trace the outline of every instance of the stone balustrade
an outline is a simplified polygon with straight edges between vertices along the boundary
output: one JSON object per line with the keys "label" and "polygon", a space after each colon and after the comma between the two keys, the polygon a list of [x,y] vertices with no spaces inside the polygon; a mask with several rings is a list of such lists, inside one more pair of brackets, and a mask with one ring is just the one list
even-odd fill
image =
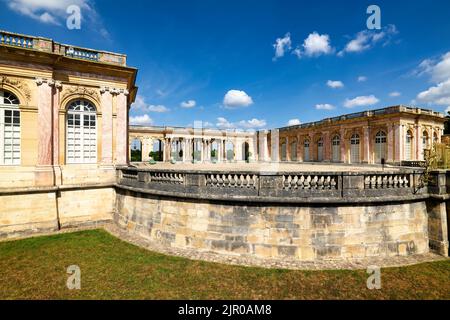
{"label": "stone balustrade", "polygon": [[6,31],[0,31],[0,45],[6,46],[17,47],[33,50],[58,54],[68,57],[73,58],[97,62],[113,64],[122,66],[126,66],[126,55],[120,54],[97,50],[95,50],[59,43],[47,38],[38,37],[19,34]]}
{"label": "stone balustrade", "polygon": [[154,169],[127,167],[123,167],[118,170],[118,186],[162,195],[187,197],[205,199],[244,200],[249,201],[304,202],[308,203],[316,201],[321,203],[330,201],[338,203],[367,202],[379,202],[387,199],[403,201],[423,197],[428,193],[428,188],[421,185],[422,170],[405,169],[398,171],[372,172],[299,172],[292,173],[282,172],[224,172],[185,170]]}
{"label": "stone balustrade", "polygon": [[448,237],[446,213],[450,180],[445,171],[433,171],[426,180],[422,170],[407,169],[376,171],[343,172],[289,172],[235,171],[223,172],[208,170],[118,167],[117,199],[114,220],[124,230],[171,247],[205,250],[221,254],[243,255],[274,259],[307,261],[361,259],[379,257],[404,256],[427,253],[431,251],[448,256]]}

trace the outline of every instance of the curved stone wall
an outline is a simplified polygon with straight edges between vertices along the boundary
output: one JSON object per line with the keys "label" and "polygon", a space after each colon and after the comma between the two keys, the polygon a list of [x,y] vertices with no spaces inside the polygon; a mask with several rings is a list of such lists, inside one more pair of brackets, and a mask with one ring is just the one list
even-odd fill
{"label": "curved stone wall", "polygon": [[385,202],[381,203],[328,204],[324,203],[288,203],[248,202],[224,200],[211,200],[181,196],[157,195],[157,190],[140,192],[137,188],[118,185],[116,191],[116,210],[114,218],[118,225],[142,236],[172,247],[183,248],[191,248],[229,254],[253,255],[264,258],[276,258],[283,259],[287,257],[304,261],[374,257],[420,254],[429,252],[427,213],[425,199],[419,197],[415,200]]}

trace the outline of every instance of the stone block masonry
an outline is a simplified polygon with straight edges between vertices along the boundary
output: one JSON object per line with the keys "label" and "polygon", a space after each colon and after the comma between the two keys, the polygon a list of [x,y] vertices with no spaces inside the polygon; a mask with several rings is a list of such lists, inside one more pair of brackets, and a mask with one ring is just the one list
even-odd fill
{"label": "stone block masonry", "polygon": [[172,247],[239,255],[252,255],[262,258],[293,258],[301,261],[334,260],[374,257],[404,256],[429,252],[426,205],[424,201],[397,204],[349,206],[274,205],[241,203],[229,203],[218,201],[196,201],[157,196],[126,190],[118,190],[116,208],[114,219],[117,224],[128,231]]}

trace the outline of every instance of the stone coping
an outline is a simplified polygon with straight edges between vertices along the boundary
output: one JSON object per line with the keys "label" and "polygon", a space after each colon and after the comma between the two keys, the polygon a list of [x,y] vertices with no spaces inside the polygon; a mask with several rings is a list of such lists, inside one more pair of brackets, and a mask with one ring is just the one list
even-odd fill
{"label": "stone coping", "polygon": [[100,183],[98,184],[78,184],[70,185],[48,186],[37,186],[17,188],[0,188],[0,196],[5,195],[23,194],[30,193],[41,193],[61,191],[69,190],[84,189],[108,188],[116,187],[114,183]]}
{"label": "stone coping", "polygon": [[117,166],[117,169],[123,170],[154,172],[188,173],[199,174],[212,173],[217,174],[221,173],[224,174],[228,173],[233,174],[243,174],[276,175],[303,174],[318,175],[339,175],[343,174],[347,175],[376,174],[399,174],[422,173],[424,169],[405,167],[387,167],[383,170],[379,167],[369,165],[365,166],[352,166],[341,164],[292,164],[285,163],[277,164],[254,163],[252,164],[239,163],[227,164],[196,164],[180,163],[174,164],[158,163],[154,165],[141,164],[126,166]]}
{"label": "stone coping", "polygon": [[184,192],[166,191],[128,186],[120,184],[116,184],[116,188],[150,195],[174,198],[181,198],[193,200],[225,202],[246,203],[246,205],[258,203],[268,205],[272,204],[283,205],[315,204],[324,206],[340,204],[342,205],[365,204],[393,202],[407,202],[425,200],[431,197],[428,193],[394,196],[385,195],[378,197],[366,197],[368,196],[355,197],[291,197],[251,196],[230,195],[224,194],[219,195],[208,193],[196,193]]}

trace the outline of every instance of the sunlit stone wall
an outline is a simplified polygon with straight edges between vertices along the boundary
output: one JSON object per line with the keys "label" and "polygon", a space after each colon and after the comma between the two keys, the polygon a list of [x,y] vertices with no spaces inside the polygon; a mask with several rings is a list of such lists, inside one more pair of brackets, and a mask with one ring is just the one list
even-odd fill
{"label": "sunlit stone wall", "polygon": [[263,258],[272,258],[283,259],[287,257],[304,261],[371,257],[404,256],[428,252],[428,238],[426,206],[424,201],[378,205],[342,205],[336,206],[316,205],[285,205],[279,204],[267,205],[260,203],[249,203],[179,199],[157,196],[119,189],[117,193],[116,212],[114,218],[119,226],[139,235],[176,248],[191,248],[229,254],[248,254]]}

